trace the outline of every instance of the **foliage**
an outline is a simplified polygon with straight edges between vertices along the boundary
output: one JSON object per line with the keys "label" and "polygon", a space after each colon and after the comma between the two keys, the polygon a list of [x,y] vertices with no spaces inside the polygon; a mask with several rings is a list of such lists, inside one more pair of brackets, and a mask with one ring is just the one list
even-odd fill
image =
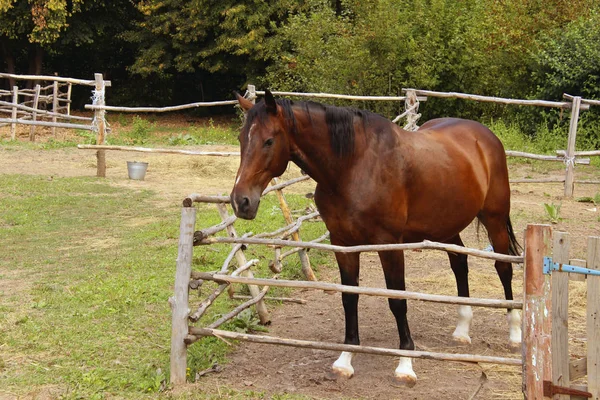
{"label": "foliage", "polygon": [[552,204],[544,203],[544,208],[546,212],[548,219],[554,224],[558,223],[562,218],[560,218],[560,214],[561,204],[557,204],[551,203]]}
{"label": "foliage", "polygon": [[264,326],[260,325],[260,321],[256,313],[251,309],[246,309],[239,314],[232,322],[233,327],[236,332],[244,333],[261,332],[269,332]]}

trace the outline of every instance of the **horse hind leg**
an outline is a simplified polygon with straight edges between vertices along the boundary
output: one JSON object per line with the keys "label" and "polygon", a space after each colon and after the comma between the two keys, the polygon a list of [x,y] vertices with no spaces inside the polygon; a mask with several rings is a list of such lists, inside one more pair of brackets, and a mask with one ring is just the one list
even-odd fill
{"label": "horse hind leg", "polygon": [[[345,316],[345,344],[360,345],[358,327],[358,304],[359,294],[342,293],[342,300]],[[336,259],[340,270],[341,282],[343,285],[358,286],[359,269],[360,263],[359,253],[335,253]],[[332,364],[332,372],[336,377],[351,378],[354,374],[354,369],[351,363],[354,355],[352,352],[342,352],[338,359]]]}
{"label": "horse hind leg", "polygon": [[[451,267],[456,279],[458,296],[465,297],[469,297],[468,268],[468,264],[467,255],[463,254],[453,253],[447,252]],[[458,321],[455,330],[452,335],[454,341],[461,344],[471,344],[471,339],[469,335],[473,314],[471,306],[465,305],[458,305]],[[464,246],[464,245],[459,235],[457,235],[447,242],[450,244]]]}
{"label": "horse hind leg", "polygon": [[[513,235],[510,220],[508,215],[488,215],[480,218],[487,229],[489,238],[495,252],[503,254],[509,254],[509,249],[516,246],[516,240]],[[507,317],[509,329],[509,345],[514,348],[519,348],[522,339],[521,324],[521,315],[518,309],[508,310]],[[503,287],[506,300],[513,300],[512,284],[513,268],[511,263],[496,261],[495,267]]]}
{"label": "horse hind leg", "polygon": [[[386,252],[379,252],[379,256],[383,267],[387,288],[397,290],[405,290],[404,259],[404,255],[402,251],[390,251]],[[398,299],[388,299],[389,307],[393,314],[396,320],[400,342],[399,348],[405,350],[414,350],[415,348],[410,332],[407,319],[407,301]],[[397,383],[403,386],[412,387],[417,383],[417,377],[412,367],[412,358],[406,357],[400,357],[399,363],[394,373],[394,378]]]}

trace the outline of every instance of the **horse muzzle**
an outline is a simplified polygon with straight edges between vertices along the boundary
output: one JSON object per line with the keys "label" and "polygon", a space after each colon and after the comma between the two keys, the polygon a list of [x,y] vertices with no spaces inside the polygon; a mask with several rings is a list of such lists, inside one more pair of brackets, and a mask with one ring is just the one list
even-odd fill
{"label": "horse muzzle", "polygon": [[252,195],[237,194],[233,192],[230,197],[232,207],[237,217],[242,219],[251,220],[255,218],[257,214],[258,209],[260,202],[260,197],[250,196]]}

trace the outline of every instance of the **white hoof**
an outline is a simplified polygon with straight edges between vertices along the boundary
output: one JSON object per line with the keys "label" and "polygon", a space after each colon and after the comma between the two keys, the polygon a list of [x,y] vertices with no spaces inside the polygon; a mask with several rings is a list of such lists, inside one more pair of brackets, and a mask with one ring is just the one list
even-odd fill
{"label": "white hoof", "polygon": [[471,344],[471,339],[469,335],[470,327],[471,322],[473,317],[473,314],[471,306],[462,305],[458,307],[458,316],[459,316],[456,328],[452,336],[454,341],[461,344]]}
{"label": "white hoof", "polygon": [[339,377],[346,378],[351,378],[354,374],[354,369],[351,364],[352,359],[354,354],[350,352],[342,352],[340,356],[334,363],[332,366],[332,370],[335,375]]}
{"label": "white hoof", "polygon": [[512,348],[516,348],[520,346],[522,341],[521,320],[521,315],[519,311],[514,309],[509,312],[507,316],[509,328],[509,344]]}
{"label": "white hoof", "polygon": [[405,386],[410,388],[416,385],[417,379],[416,375],[412,367],[412,359],[407,357],[401,357],[397,368],[394,373],[394,380],[398,385]]}

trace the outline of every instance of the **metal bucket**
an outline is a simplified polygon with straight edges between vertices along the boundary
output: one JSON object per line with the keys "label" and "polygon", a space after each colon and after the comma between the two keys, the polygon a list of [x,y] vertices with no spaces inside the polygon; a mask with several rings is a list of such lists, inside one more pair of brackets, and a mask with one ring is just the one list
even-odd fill
{"label": "metal bucket", "polygon": [[127,165],[128,173],[129,178],[135,180],[144,180],[145,175],[148,167],[148,162],[127,161]]}

